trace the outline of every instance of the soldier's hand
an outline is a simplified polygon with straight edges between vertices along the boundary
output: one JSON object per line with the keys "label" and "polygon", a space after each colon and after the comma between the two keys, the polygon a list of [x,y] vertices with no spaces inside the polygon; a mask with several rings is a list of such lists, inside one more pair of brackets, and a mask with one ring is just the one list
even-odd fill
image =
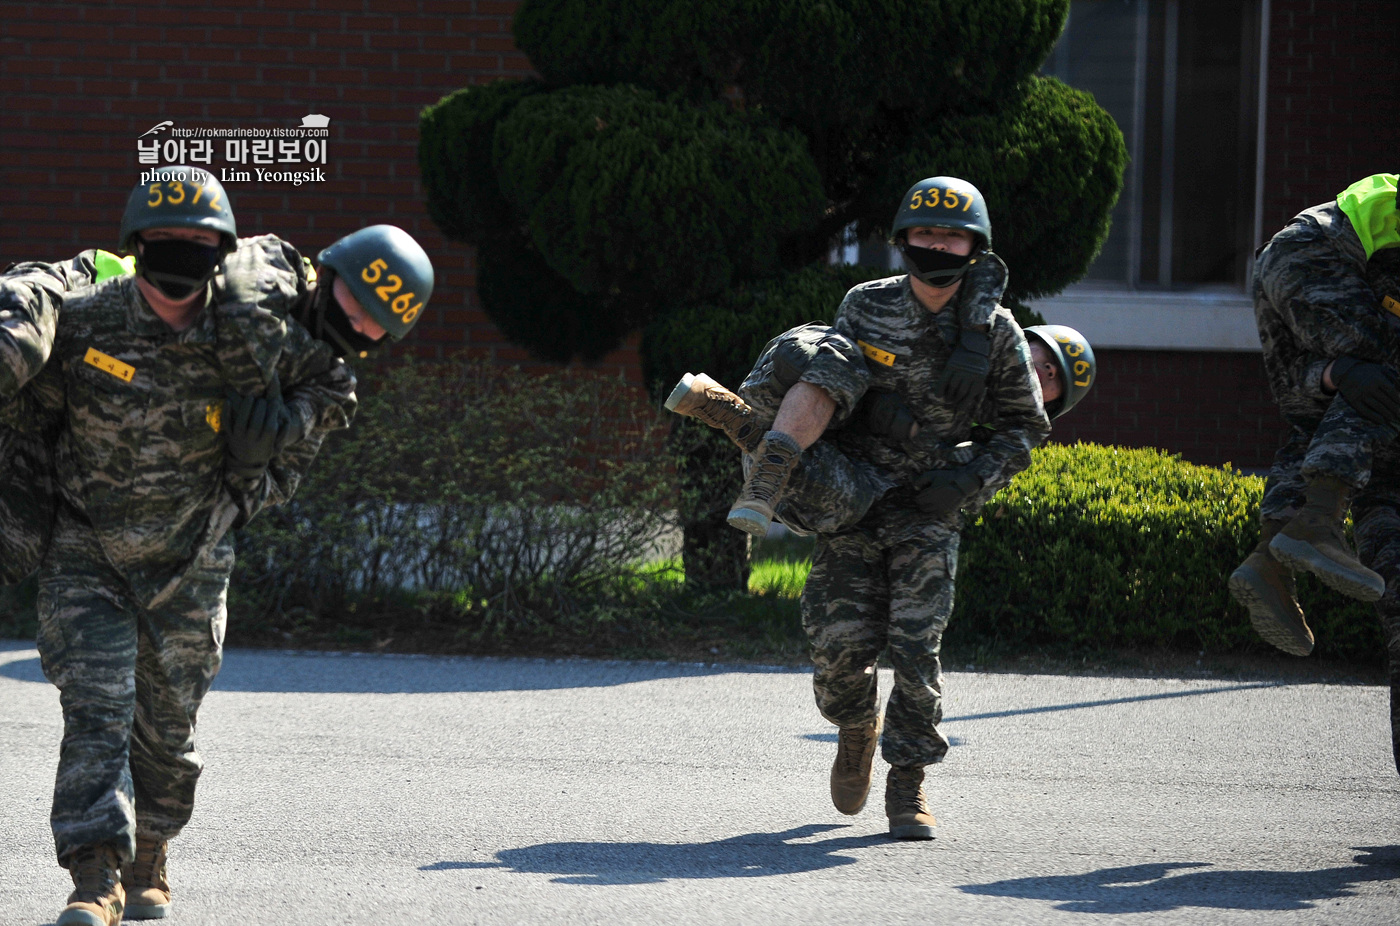
{"label": "soldier's hand", "polygon": [[1358,360],[1349,356],[1342,356],[1334,362],[1331,369],[1331,378],[1339,393],[1366,419],[1377,424],[1400,426],[1400,390],[1387,369],[1381,365]]}
{"label": "soldier's hand", "polygon": [[934,384],[934,394],[955,405],[962,405],[979,401],[986,388],[986,378],[990,370],[989,352],[990,342],[987,334],[977,330],[965,328],[961,332],[959,341],[943,371]]}
{"label": "soldier's hand", "polygon": [[226,444],[229,458],[228,465],[230,472],[248,478],[257,478],[265,470],[279,449],[287,443],[291,426],[291,417],[283,402],[279,381],[275,373],[264,395],[242,395],[229,391],[226,397]]}
{"label": "soldier's hand", "polygon": [[917,477],[913,485],[916,493],[914,501],[922,513],[935,517],[948,517],[957,511],[974,494],[982,488],[983,483],[979,476],[964,469],[948,469],[944,470],[929,470]]}
{"label": "soldier's hand", "polygon": [[911,439],[918,433],[919,425],[899,393],[887,390],[870,390],[861,402],[860,413],[867,433],[902,441]]}

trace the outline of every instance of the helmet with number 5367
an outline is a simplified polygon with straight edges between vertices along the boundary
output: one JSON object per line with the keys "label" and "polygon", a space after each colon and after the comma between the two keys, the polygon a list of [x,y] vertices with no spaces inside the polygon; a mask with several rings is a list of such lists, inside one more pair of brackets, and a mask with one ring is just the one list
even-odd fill
{"label": "helmet with number 5367", "polygon": [[404,338],[420,318],[433,290],[434,272],[430,259],[419,243],[403,229],[390,225],[382,224],[363,228],[338,240],[319,253],[318,261],[322,268],[329,267],[348,287],[355,298],[371,317],[395,340]]}
{"label": "helmet with number 5367", "polygon": [[1092,386],[1097,374],[1096,362],[1092,348],[1082,334],[1068,326],[1052,324],[1026,327],[1025,332],[1027,336],[1036,338],[1045,346],[1060,369],[1063,380],[1063,390],[1060,398],[1048,403],[1046,410],[1052,419],[1062,416],[1082,400]]}

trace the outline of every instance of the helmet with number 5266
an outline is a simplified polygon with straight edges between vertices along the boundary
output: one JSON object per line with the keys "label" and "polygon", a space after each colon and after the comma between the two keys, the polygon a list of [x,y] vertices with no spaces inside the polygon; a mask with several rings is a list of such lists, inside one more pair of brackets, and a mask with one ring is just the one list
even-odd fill
{"label": "helmet with number 5266", "polygon": [[382,224],[363,228],[336,241],[319,254],[318,261],[322,268],[331,268],[369,315],[395,340],[403,339],[420,318],[433,290],[434,272],[430,259],[419,243],[403,229],[390,225]]}
{"label": "helmet with number 5266", "polygon": [[1051,418],[1059,418],[1082,400],[1092,386],[1097,374],[1096,362],[1092,348],[1082,334],[1069,326],[1050,324],[1026,327],[1025,333],[1044,344],[1059,368],[1063,379],[1063,391],[1059,398],[1047,404],[1046,410]]}

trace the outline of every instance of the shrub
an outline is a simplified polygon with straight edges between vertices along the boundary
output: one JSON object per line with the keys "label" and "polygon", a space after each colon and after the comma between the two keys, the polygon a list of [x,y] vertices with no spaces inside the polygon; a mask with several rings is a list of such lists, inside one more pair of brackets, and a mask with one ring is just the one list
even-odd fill
{"label": "shrub", "polygon": [[[1078,444],[1044,446],[1033,453],[1033,465],[1013,480],[968,525],[962,542],[955,610],[949,639],[1018,647],[1063,642],[1079,647],[1135,647],[1217,652],[1272,649],[1254,634],[1245,611],[1229,598],[1226,578],[1259,541],[1257,512],[1264,480],[1229,469],[1197,466],[1156,450]],[[1374,663],[1384,649],[1374,609],[1341,597],[1303,576],[1299,598],[1318,639],[1317,655]]]}
{"label": "shrub", "polygon": [[294,501],[260,515],[239,538],[239,561],[232,584],[237,619],[253,637],[296,629],[297,625],[337,619],[357,601],[388,601],[409,592],[419,611],[459,622],[463,633],[478,637],[540,630],[581,618],[622,587],[674,521],[673,468],[661,452],[661,425],[649,411],[617,400],[618,383],[571,371],[539,376],[477,364],[400,365],[374,378],[352,429],[332,435]]}
{"label": "shrub", "polygon": [[668,301],[718,293],[733,282],[772,272],[783,240],[815,227],[825,203],[821,180],[800,134],[718,104],[702,107],[680,105],[631,86],[568,88],[522,100],[496,130],[493,156],[501,189],[547,262],[581,293],[636,292]]}
{"label": "shrub", "polygon": [[514,231],[508,204],[502,199],[491,158],[492,143],[497,125],[519,101],[541,89],[537,81],[501,81],[481,86],[471,86],[455,92],[423,110],[420,119],[419,165],[430,216],[447,237],[475,243],[494,236],[506,235]]}

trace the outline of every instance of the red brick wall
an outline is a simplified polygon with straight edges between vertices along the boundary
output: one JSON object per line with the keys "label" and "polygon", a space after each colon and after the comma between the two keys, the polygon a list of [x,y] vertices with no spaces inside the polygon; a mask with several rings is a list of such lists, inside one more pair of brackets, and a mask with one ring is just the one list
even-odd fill
{"label": "red brick wall", "polygon": [[1096,351],[1100,378],[1088,396],[1067,415],[1055,422],[1052,440],[1059,443],[1090,442],[1119,445],[1164,447],[1197,464],[1220,465],[1228,462],[1245,469],[1267,469],[1285,428],[1272,400],[1259,353],[1114,350]]}
{"label": "red brick wall", "polygon": [[[331,117],[326,182],[307,184],[227,183],[241,235],[277,232],[311,255],[350,230],[380,221],[401,225],[421,240],[435,263],[438,289],[411,341],[415,352],[435,357],[459,347],[512,362],[528,359],[523,351],[504,343],[475,300],[473,249],[444,239],[426,215],[416,156],[418,111],[467,84],[527,75],[530,63],[515,49],[510,28],[516,0],[267,0],[263,2],[132,0],[120,4],[69,2],[0,3],[0,96],[4,101],[0,144],[0,265],[24,259],[60,259],[92,246],[113,247],[125,198],[139,178],[136,138],[167,118],[180,127],[244,128],[298,125],[307,112]],[[604,368],[636,371],[634,348],[607,359]]]}
{"label": "red brick wall", "polygon": [[1396,117],[1400,62],[1400,7],[1392,0],[1273,0],[1269,57],[1266,134],[1266,192],[1263,228],[1266,238],[1304,208],[1330,200],[1351,183],[1370,174],[1400,170],[1400,121]]}

